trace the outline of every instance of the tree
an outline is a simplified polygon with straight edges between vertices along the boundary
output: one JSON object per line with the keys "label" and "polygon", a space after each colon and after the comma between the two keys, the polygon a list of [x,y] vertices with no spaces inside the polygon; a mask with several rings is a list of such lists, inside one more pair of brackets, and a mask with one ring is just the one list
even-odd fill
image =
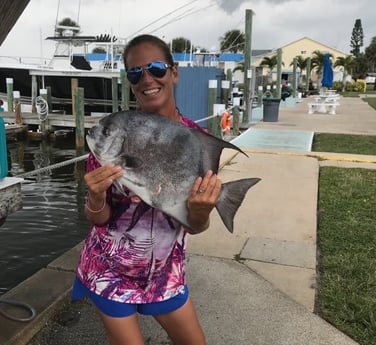
{"label": "tree", "polygon": [[231,30],[226,32],[224,36],[220,38],[220,49],[223,53],[225,51],[229,51],[235,53],[239,52],[240,51],[244,52],[245,40],[245,34],[243,33],[239,30]]}
{"label": "tree", "polygon": [[[303,56],[299,55],[297,57],[296,55],[297,67],[298,68],[299,68],[301,72],[301,76],[304,70],[306,70],[308,63],[309,57],[305,58]],[[294,61],[293,60],[290,64],[290,66],[292,66],[294,65]],[[299,84],[302,83],[302,80],[301,80],[300,80]],[[307,78],[309,77],[307,76],[306,76]],[[302,79],[302,75],[301,78]]]}
{"label": "tree", "polygon": [[[310,58],[304,58],[303,56],[300,55],[296,56],[297,66],[302,72],[305,68],[306,70],[308,59]],[[294,61],[293,60],[290,64],[290,66],[292,66],[294,65]]]}
{"label": "tree", "polygon": [[367,60],[368,66],[368,71],[366,72],[376,72],[376,36],[374,37],[373,37],[370,44],[365,50],[365,56]]}
{"label": "tree", "polygon": [[333,66],[335,67],[342,66],[344,70],[343,73],[342,87],[342,91],[346,90],[345,89],[346,83],[346,78],[348,75],[352,75],[353,71],[354,67],[355,69],[356,64],[355,60],[353,56],[349,55],[350,56],[342,57],[337,57],[337,58]]}
{"label": "tree", "polygon": [[277,55],[276,55],[269,57],[267,56],[266,55],[260,63],[259,66],[262,67],[267,67],[272,71],[277,65]]}
{"label": "tree", "polygon": [[60,21],[55,29],[55,35],[58,36],[63,36],[63,34],[66,29],[61,27],[62,26],[69,27],[72,31],[73,36],[78,35],[80,32],[80,26],[73,20],[67,17]]}
{"label": "tree", "polygon": [[350,42],[350,47],[353,49],[350,51],[356,58],[360,53],[360,49],[363,45],[363,41],[364,37],[363,30],[361,22],[361,19],[356,19],[352,33],[352,34]]}
{"label": "tree", "polygon": [[244,72],[245,63],[246,62],[242,61],[238,63],[237,64],[233,69],[232,71],[233,73],[237,71]]}
{"label": "tree", "polygon": [[191,42],[190,40],[183,37],[177,37],[172,40],[170,44],[171,48],[171,51],[174,53],[189,53],[191,49]]}
{"label": "tree", "polygon": [[353,73],[353,79],[355,80],[359,79],[363,79],[365,78],[368,71],[368,61],[364,53],[360,53],[355,59],[356,64]]}
{"label": "tree", "polygon": [[[267,67],[269,70],[269,82],[272,82],[272,72],[277,65],[278,63],[278,59],[277,55],[275,55],[270,57],[266,56],[263,59],[260,63],[259,66],[262,67]],[[284,65],[284,64],[282,61],[282,65]]]}
{"label": "tree", "polygon": [[[320,78],[321,80],[324,65],[324,61],[325,55],[328,53],[322,53],[322,52],[318,50],[314,50],[316,51],[313,51],[313,56],[311,60],[312,71],[313,70],[315,70],[319,80]],[[333,56],[330,52],[329,54],[330,58],[333,58]]]}

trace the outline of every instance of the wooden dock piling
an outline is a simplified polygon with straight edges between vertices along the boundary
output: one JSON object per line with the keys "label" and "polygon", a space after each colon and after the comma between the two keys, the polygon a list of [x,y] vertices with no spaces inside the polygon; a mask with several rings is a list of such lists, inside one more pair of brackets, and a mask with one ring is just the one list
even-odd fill
{"label": "wooden dock piling", "polygon": [[9,112],[13,112],[14,111],[13,96],[13,78],[6,78],[7,94],[7,100],[8,110]]}
{"label": "wooden dock piling", "polygon": [[119,105],[118,98],[118,78],[116,77],[112,77],[112,112],[116,112],[119,110],[118,105]]}
{"label": "wooden dock piling", "polygon": [[129,83],[126,77],[125,70],[123,69],[120,70],[121,91],[121,98],[122,96],[121,103],[121,107],[123,111],[129,110],[129,91],[130,93]]}
{"label": "wooden dock piling", "polygon": [[[209,80],[208,88],[208,116],[213,116],[214,114],[214,104],[216,104],[217,94],[217,87],[218,81],[215,79],[211,80]],[[215,118],[212,118],[208,120],[208,125],[207,125],[209,133],[213,134],[211,135],[216,135],[216,123]]]}
{"label": "wooden dock piling", "polygon": [[76,114],[75,118],[76,128],[76,133],[75,137],[76,141],[76,148],[79,149],[84,147],[85,143],[85,127],[84,106],[84,89],[80,87],[77,87],[75,91],[75,95],[74,104]]}
{"label": "wooden dock piling", "polygon": [[[46,121],[42,120],[40,120],[40,130],[42,134],[43,139],[44,138],[48,136],[48,129],[46,123]],[[47,89],[40,89],[40,95],[47,103],[48,105],[48,98]],[[48,115],[49,109],[49,107],[47,107],[46,112],[47,110],[47,114],[45,115]],[[40,119],[42,118],[40,115]]]}
{"label": "wooden dock piling", "polygon": [[34,75],[32,75],[32,84],[31,97],[32,113],[36,113],[37,111],[36,104],[36,100],[38,92],[37,77]]}
{"label": "wooden dock piling", "polygon": [[72,78],[71,81],[71,88],[72,106],[72,115],[74,116],[76,115],[75,104],[75,94],[76,90],[78,87],[78,79],[76,78]]}

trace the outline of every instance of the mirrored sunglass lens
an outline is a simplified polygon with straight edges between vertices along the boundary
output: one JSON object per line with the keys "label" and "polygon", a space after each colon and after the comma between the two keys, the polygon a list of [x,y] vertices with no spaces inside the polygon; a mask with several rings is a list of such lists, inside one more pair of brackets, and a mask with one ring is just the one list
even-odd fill
{"label": "mirrored sunglass lens", "polygon": [[137,84],[141,78],[143,72],[142,69],[132,69],[127,72],[127,79],[133,84]]}
{"label": "mirrored sunglass lens", "polygon": [[167,68],[165,64],[161,62],[151,62],[147,68],[147,69],[152,75],[158,78],[161,78],[166,74]]}

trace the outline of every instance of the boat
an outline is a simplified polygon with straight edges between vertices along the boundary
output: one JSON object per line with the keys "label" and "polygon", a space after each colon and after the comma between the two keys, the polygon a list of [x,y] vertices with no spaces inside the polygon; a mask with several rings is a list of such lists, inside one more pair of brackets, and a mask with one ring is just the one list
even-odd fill
{"label": "boat", "polygon": [[25,138],[28,130],[28,125],[22,124],[13,124],[5,123],[6,137],[6,141],[8,142],[13,141],[17,141]]}
{"label": "boat", "polygon": [[[96,36],[80,35],[80,25],[74,26],[59,25],[55,24],[55,34],[45,39],[55,41],[55,52],[51,58],[0,57],[0,80],[13,79],[13,90],[19,91],[22,98],[31,101],[32,97],[32,78],[37,84],[37,91],[49,87],[51,91],[51,98],[53,102],[51,111],[71,113],[72,101],[71,91],[73,78],[78,80],[78,86],[84,88],[85,106],[85,112],[89,114],[93,112],[110,112],[112,108],[112,78],[120,76],[120,72],[124,67],[121,55],[125,45],[125,40],[108,34],[101,34]],[[7,92],[7,83],[0,83],[0,98],[6,98]],[[120,97],[120,90],[118,96]]]}

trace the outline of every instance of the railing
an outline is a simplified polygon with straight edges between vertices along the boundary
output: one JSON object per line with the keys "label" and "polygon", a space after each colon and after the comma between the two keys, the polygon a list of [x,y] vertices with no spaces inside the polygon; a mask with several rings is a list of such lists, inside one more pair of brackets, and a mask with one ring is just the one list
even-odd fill
{"label": "railing", "polygon": [[36,66],[34,67],[43,66],[47,67],[52,60],[51,58],[33,57],[12,56],[0,56],[0,64],[5,66],[9,64],[25,65]]}

